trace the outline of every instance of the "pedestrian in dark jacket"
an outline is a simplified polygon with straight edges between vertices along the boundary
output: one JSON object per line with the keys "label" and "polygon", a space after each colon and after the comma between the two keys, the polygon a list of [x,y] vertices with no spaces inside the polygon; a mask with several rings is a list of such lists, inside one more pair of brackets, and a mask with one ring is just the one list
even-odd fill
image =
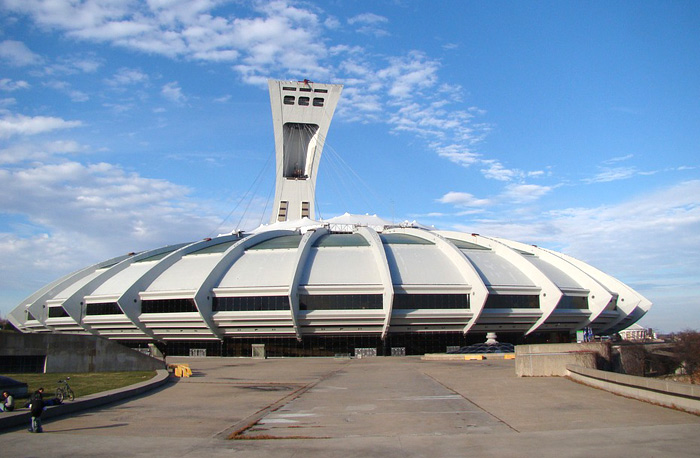
{"label": "pedestrian in dark jacket", "polygon": [[41,416],[45,407],[43,399],[43,394],[44,390],[42,386],[32,395],[30,408],[31,416],[31,424],[29,430],[31,432],[42,433],[43,429],[41,423]]}

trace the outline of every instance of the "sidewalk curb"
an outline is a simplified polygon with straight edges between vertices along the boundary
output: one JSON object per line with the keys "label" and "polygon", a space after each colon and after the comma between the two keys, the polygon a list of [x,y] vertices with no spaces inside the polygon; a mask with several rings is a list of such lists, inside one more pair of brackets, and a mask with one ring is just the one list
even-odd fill
{"label": "sidewalk curb", "polygon": [[[158,369],[156,376],[147,381],[141,382],[121,388],[116,389],[81,397],[71,402],[70,401],[60,405],[48,407],[42,416],[42,420],[56,417],[67,414],[89,409],[139,395],[159,387],[170,381],[170,373],[163,369]],[[22,425],[28,426],[31,420],[31,413],[27,410],[21,411],[0,413],[0,432]]]}

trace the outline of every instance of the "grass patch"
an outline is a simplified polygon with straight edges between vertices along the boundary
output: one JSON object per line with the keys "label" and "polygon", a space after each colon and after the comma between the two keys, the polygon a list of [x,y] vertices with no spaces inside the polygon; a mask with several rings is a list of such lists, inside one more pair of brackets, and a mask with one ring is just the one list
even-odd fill
{"label": "grass patch", "polygon": [[[44,399],[54,398],[59,379],[64,381],[66,377],[70,377],[69,384],[75,393],[76,399],[88,395],[118,388],[149,380],[156,375],[156,371],[135,371],[133,372],[101,372],[79,373],[51,373],[47,374],[35,373],[3,374],[16,380],[28,384],[28,393],[32,393],[40,387],[44,387]],[[16,409],[24,406],[26,399],[16,399]]]}

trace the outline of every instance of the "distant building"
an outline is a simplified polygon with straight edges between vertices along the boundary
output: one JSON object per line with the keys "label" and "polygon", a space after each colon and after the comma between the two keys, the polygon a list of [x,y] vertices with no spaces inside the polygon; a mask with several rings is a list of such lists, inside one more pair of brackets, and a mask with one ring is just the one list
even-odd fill
{"label": "distant building", "polygon": [[[154,342],[164,343],[167,355],[251,356],[252,345],[264,345],[268,356],[355,354],[373,348],[377,354],[443,352],[449,347],[483,342],[487,332],[496,332],[500,342],[570,341],[574,332],[588,327],[596,335],[616,333],[641,319],[652,303],[622,282],[577,259],[544,248],[490,236],[454,231],[443,231],[413,223],[394,224],[376,216],[347,214],[326,220],[315,219],[315,187],[322,151],[342,86],[301,81],[269,81],[276,153],[276,187],[270,223],[248,233],[233,233],[117,257],[86,268],[50,283],[20,303],[8,317],[22,332],[88,333],[120,341],[132,347],[145,347]],[[396,167],[386,173],[400,174],[402,159],[397,152]]]}
{"label": "distant building", "polygon": [[652,329],[646,328],[636,323],[625,329],[618,332],[622,340],[631,341],[638,341],[653,340],[656,338],[655,334]]}

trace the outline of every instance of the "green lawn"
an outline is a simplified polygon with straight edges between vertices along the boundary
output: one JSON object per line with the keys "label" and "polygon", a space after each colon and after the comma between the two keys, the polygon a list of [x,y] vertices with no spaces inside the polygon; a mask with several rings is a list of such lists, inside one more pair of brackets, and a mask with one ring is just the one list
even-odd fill
{"label": "green lawn", "polygon": [[[148,380],[156,375],[156,371],[137,371],[133,372],[61,373],[39,374],[35,373],[3,374],[11,378],[28,384],[28,392],[32,393],[40,387],[44,387],[44,399],[49,399],[54,397],[58,381],[70,377],[69,384],[75,393],[76,399],[91,394],[126,386]],[[16,409],[22,408],[27,399],[16,399]]]}

